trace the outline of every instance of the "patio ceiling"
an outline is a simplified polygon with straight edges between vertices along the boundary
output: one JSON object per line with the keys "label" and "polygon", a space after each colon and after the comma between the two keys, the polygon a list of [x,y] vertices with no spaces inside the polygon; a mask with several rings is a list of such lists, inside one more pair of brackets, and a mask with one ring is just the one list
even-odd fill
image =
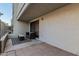
{"label": "patio ceiling", "polygon": [[28,6],[23,12],[19,18],[18,21],[26,21],[26,22],[34,19],[45,14],[55,10],[64,6],[68,4],[65,3],[32,3],[28,5]]}

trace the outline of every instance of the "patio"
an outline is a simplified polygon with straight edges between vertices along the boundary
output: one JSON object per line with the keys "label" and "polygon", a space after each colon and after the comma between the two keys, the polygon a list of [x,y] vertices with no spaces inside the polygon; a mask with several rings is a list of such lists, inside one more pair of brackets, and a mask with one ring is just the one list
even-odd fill
{"label": "patio", "polygon": [[28,42],[16,45],[12,45],[12,43],[11,39],[9,39],[6,46],[5,51],[5,52],[0,55],[3,56],[76,56],[76,55],[68,52],[55,47],[48,44],[40,41],[38,40],[34,40],[30,42]]}

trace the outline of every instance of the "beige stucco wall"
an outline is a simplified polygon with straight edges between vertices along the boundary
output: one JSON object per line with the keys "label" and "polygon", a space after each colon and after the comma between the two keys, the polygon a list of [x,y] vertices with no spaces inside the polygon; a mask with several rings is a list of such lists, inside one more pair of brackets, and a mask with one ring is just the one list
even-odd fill
{"label": "beige stucco wall", "polygon": [[[72,4],[68,5],[62,8],[58,9],[55,11],[41,17],[37,18],[40,19],[39,24],[39,40],[46,42],[49,44],[53,45],[60,48],[75,54],[78,54],[79,56],[79,4]],[[42,17],[45,19],[43,20],[41,20]]]}
{"label": "beige stucco wall", "polygon": [[26,35],[24,34],[29,31],[29,24],[27,23],[15,21],[17,22],[14,24],[13,31],[13,37],[18,37],[19,33],[20,34]]}

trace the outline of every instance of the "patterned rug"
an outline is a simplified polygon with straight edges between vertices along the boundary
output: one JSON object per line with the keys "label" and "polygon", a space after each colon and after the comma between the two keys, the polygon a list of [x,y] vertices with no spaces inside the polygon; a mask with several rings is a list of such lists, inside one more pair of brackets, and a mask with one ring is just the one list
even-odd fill
{"label": "patterned rug", "polygon": [[30,40],[25,39],[21,41],[17,38],[11,38],[12,42],[12,45],[15,45],[27,42],[28,42],[32,41]]}

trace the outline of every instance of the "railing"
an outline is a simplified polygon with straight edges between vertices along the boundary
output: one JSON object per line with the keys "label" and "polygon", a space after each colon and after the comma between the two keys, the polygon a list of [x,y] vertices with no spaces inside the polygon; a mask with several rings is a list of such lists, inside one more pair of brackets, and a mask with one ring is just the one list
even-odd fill
{"label": "railing", "polygon": [[4,36],[6,32],[7,34],[7,31],[6,31],[0,31],[0,38]]}
{"label": "railing", "polygon": [[3,53],[5,49],[6,43],[8,39],[8,32],[6,31],[2,31],[4,32],[0,32],[0,36],[1,34],[0,39],[0,53]]}

